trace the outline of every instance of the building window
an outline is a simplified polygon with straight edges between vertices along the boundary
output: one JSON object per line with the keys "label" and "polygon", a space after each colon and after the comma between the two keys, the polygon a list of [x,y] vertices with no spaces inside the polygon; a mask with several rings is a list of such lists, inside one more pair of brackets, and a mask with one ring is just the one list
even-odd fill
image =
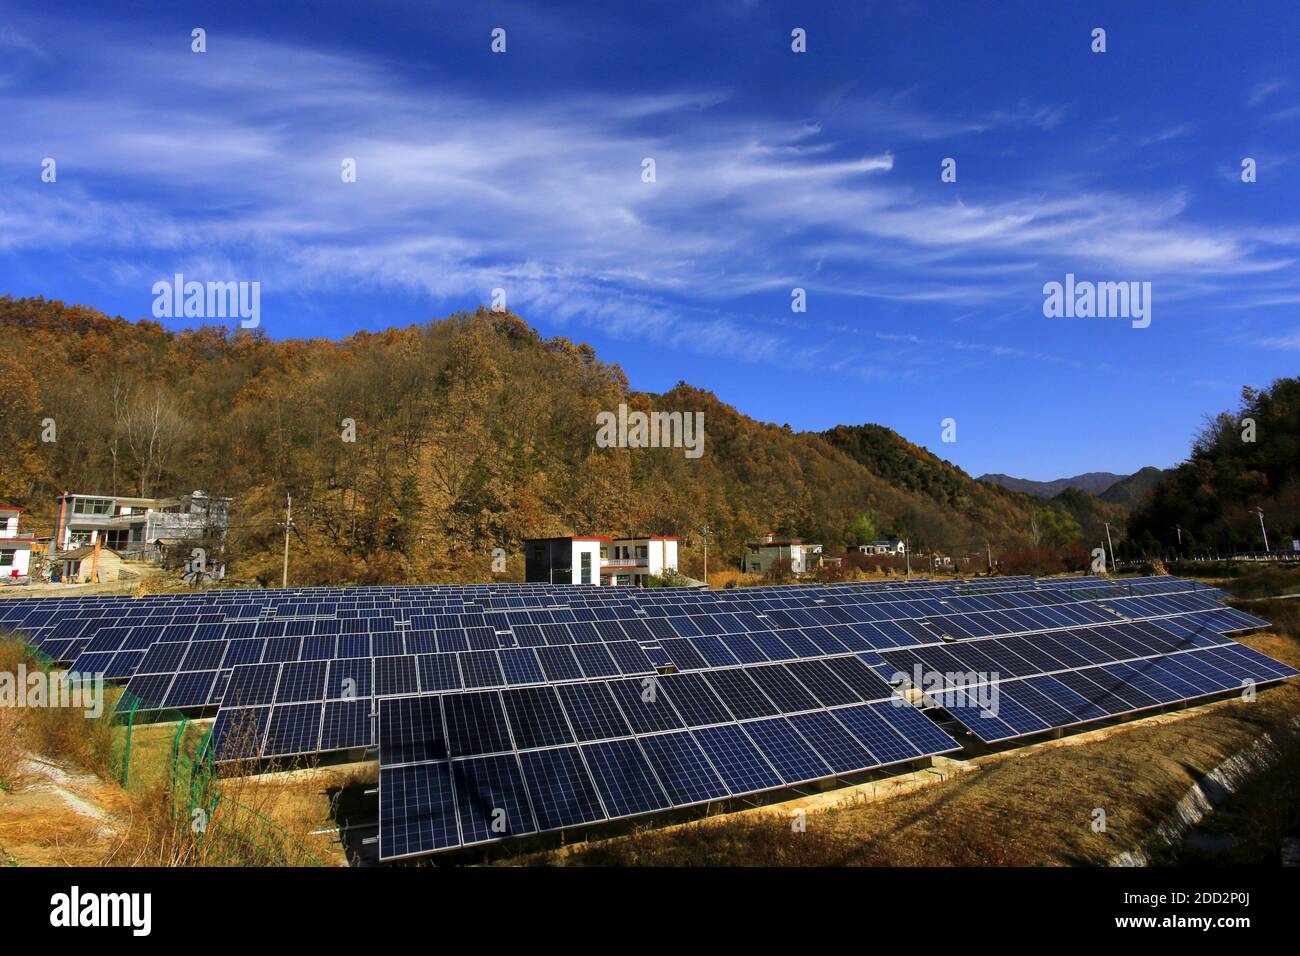
{"label": "building window", "polygon": [[0,568],[11,568],[15,566],[16,560],[17,549],[9,548],[2,548],[0,551]]}
{"label": "building window", "polygon": [[589,585],[592,581],[592,566],[591,553],[588,551],[582,551],[580,559],[580,564],[581,572],[580,583]]}
{"label": "building window", "polygon": [[73,504],[73,513],[85,515],[109,515],[111,511],[112,501],[108,499],[76,498]]}

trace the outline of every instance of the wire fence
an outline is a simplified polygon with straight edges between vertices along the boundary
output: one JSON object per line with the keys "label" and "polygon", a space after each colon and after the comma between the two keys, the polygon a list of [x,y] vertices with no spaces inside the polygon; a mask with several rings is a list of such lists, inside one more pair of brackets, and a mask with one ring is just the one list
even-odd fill
{"label": "wire fence", "polygon": [[117,749],[121,785],[130,791],[158,791],[158,782],[171,801],[172,821],[187,862],[211,866],[322,866],[323,862],[286,829],[239,798],[243,792],[256,790],[248,776],[224,771],[214,760],[213,728],[194,721],[179,711],[156,710],[124,690],[115,708],[121,732]]}
{"label": "wire fence", "polygon": [[82,704],[97,698],[96,717],[81,708],[68,708],[62,726],[80,738],[81,756],[102,779],[113,781],[138,798],[165,802],[148,806],[172,822],[165,859],[181,865],[237,866],[322,866],[324,862],[283,826],[248,804],[268,799],[267,792],[243,767],[224,768],[214,761],[213,727],[176,710],[161,710],[123,688],[105,685],[99,675],[81,675],[60,670],[49,656],[14,635],[0,634],[0,643],[13,639],[21,658],[47,675],[47,686],[70,699],[77,693]]}

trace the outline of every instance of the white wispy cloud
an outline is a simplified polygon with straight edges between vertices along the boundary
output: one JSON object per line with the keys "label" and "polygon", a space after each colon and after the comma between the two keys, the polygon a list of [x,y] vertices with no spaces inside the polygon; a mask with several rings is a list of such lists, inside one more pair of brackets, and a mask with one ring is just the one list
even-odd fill
{"label": "white wispy cloud", "polygon": [[[1200,226],[1190,218],[1185,194],[1106,191],[1046,179],[1010,190],[924,191],[898,175],[901,151],[909,144],[1012,128],[1058,131],[1067,109],[1026,102],[945,119],[918,109],[907,93],[854,98],[847,89],[817,116],[783,120],[731,111],[729,89],[671,90],[628,97],[586,94],[495,102],[446,86],[416,88],[381,61],[225,35],[202,56],[110,35],[95,45],[67,39],[86,60],[84,80],[12,99],[0,145],[0,170],[22,182],[47,154],[60,163],[59,183],[0,193],[0,250],[59,250],[102,265],[103,281],[140,283],[142,306],[153,277],[224,263],[234,276],[260,279],[266,288],[309,296],[344,288],[397,288],[444,300],[479,303],[501,286],[517,311],[667,346],[810,370],[832,361],[867,379],[881,374],[870,349],[847,347],[830,327],[798,329],[758,316],[692,308],[765,294],[788,312],[789,287],[898,303],[975,306],[1036,291],[1035,271],[1103,269],[1190,280],[1285,271],[1296,248],[1295,231]],[[866,122],[894,145],[864,152],[845,131]],[[357,160],[358,183],[341,183],[342,159]],[[1039,360],[1040,354],[999,348],[988,356]],[[641,181],[645,158],[656,163],[657,182]]]}
{"label": "white wispy cloud", "polygon": [[1247,98],[1247,105],[1253,108],[1274,94],[1286,88],[1287,84],[1285,80],[1275,79],[1259,83],[1252,87]]}

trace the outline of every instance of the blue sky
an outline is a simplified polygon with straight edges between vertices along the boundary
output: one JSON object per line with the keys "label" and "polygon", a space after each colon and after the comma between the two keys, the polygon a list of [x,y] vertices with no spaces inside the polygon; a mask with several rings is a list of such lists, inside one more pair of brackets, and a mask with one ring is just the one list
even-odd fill
{"label": "blue sky", "polygon": [[[1176,463],[1205,415],[1234,405],[1241,387],[1296,373],[1300,352],[1300,78],[1295,50],[1300,7],[1284,3],[764,3],[186,4],[11,4],[0,6],[0,293],[61,298],[134,319],[151,315],[153,282],[180,272],[192,279],[260,281],[263,329],[273,337],[328,335],[414,323],[487,302],[494,287],[540,332],[589,341],[626,370],[634,388],[659,392],[685,379],[758,418],[806,429],[879,421],[968,470],[1039,478]],[[1150,281],[1152,325],[1136,330],[1124,319],[1045,318],[1042,286],[1072,273],[1089,281]],[[57,159],[57,183],[40,182],[42,158]],[[192,28],[207,30],[207,53],[190,52]],[[806,29],[808,53],[790,51],[792,28]],[[1242,158],[1257,160],[1258,182],[1241,183]],[[506,29],[506,54],[489,51],[493,27]],[[1106,29],[1107,52],[1090,52],[1093,27]],[[793,287],[807,289],[807,312],[791,312]],[[957,182],[939,181],[944,158],[957,159]],[[341,182],[342,159],[357,160],[357,183]],[[957,420],[957,442],[941,443],[942,419]],[[643,158],[656,160],[656,182],[642,183]]]}

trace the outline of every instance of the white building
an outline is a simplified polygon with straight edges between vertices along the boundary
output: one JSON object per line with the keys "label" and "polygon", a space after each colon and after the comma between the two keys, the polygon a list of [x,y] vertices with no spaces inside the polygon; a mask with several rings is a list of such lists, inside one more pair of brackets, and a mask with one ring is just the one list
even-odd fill
{"label": "white building", "polygon": [[598,536],[562,536],[550,538],[529,539],[525,541],[525,580],[531,582],[609,586],[643,586],[648,576],[659,576],[678,569],[678,538],[674,536],[629,536],[617,538]]}
{"label": "white building", "polygon": [[903,557],[907,552],[906,543],[901,539],[879,539],[866,544],[857,546],[857,550],[862,554],[873,555],[885,555]]}
{"label": "white building", "polygon": [[601,549],[601,583],[613,586],[642,586],[648,576],[659,576],[678,569],[678,538],[674,536],[632,536],[609,540]]}
{"label": "white building", "polygon": [[212,498],[199,490],[188,496],[159,499],[122,496],[103,496],[66,493],[58,498],[53,548],[64,551],[101,542],[128,557],[145,557],[147,551],[155,551],[160,542],[169,544],[208,537],[225,538],[230,498]]}
{"label": "white building", "polygon": [[779,565],[786,565],[791,573],[799,574],[819,568],[823,562],[823,545],[803,542],[800,538],[779,537],[770,531],[747,543],[741,564],[742,573],[763,573]]}
{"label": "white building", "polygon": [[28,509],[6,505],[0,505],[0,579],[10,580],[25,578],[29,575],[31,555],[35,542],[34,536],[22,534],[19,529],[20,515]]}
{"label": "white building", "polygon": [[525,581],[530,582],[594,585],[600,585],[601,550],[610,539],[592,536],[563,536],[525,540]]}

